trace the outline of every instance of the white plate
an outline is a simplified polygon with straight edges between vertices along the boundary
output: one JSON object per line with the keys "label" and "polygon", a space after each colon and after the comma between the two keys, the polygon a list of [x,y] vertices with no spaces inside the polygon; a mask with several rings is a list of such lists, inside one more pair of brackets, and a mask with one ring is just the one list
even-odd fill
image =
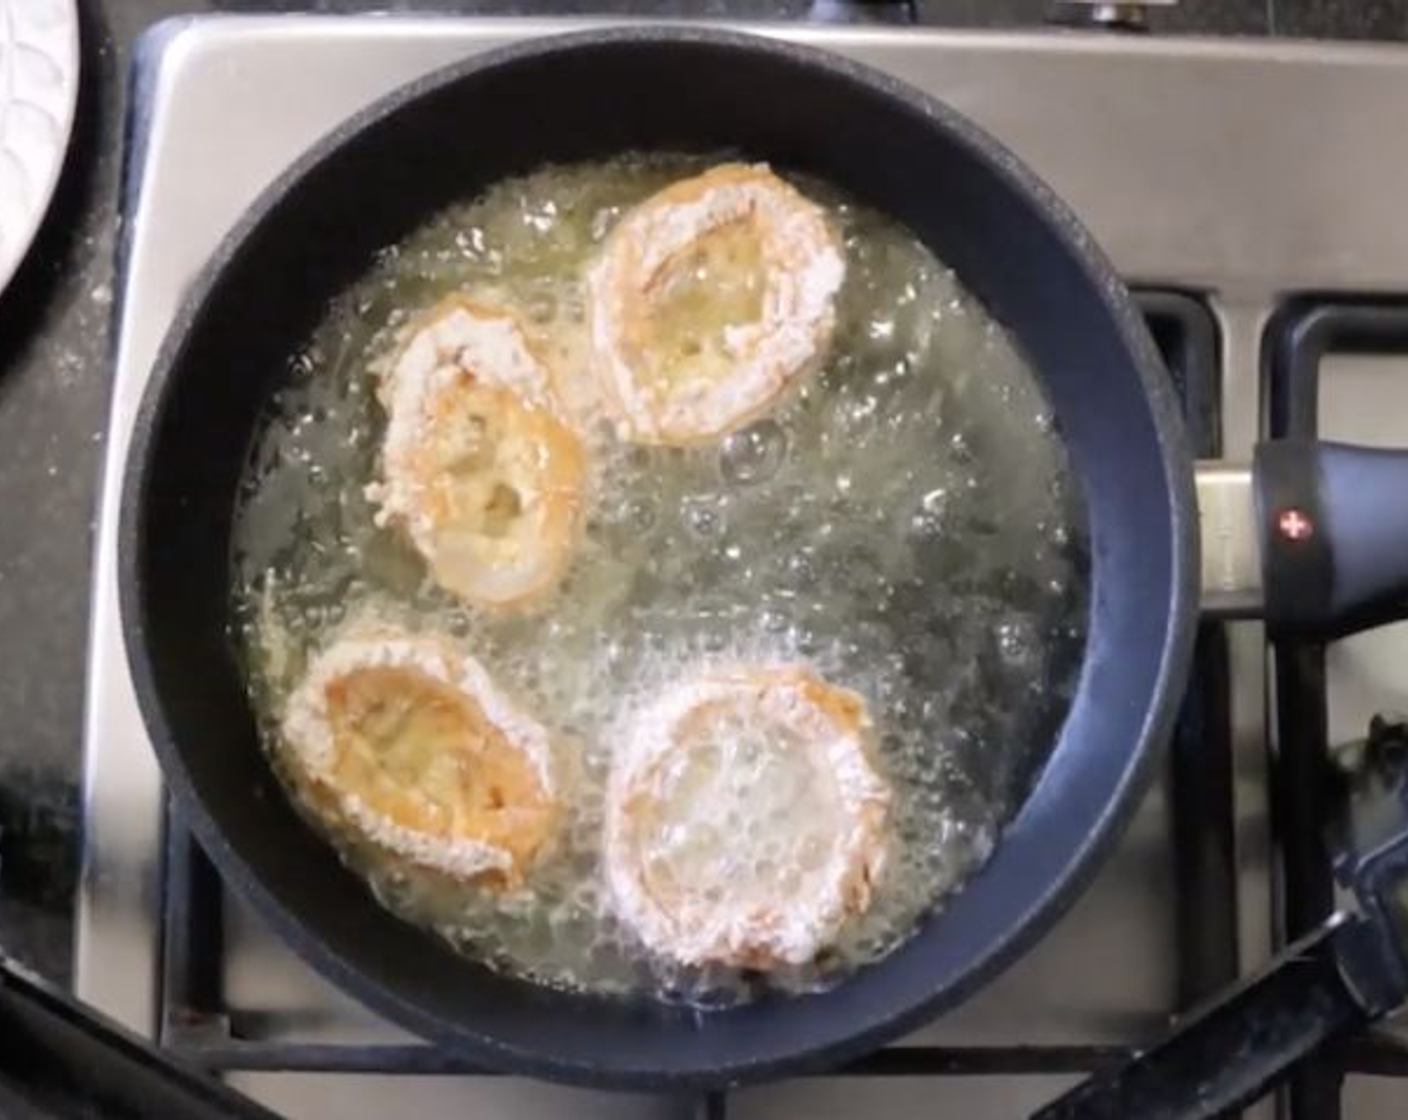
{"label": "white plate", "polygon": [[77,0],[0,0],[0,291],[8,283],[33,240],[56,187],[74,120],[78,89],[79,58]]}

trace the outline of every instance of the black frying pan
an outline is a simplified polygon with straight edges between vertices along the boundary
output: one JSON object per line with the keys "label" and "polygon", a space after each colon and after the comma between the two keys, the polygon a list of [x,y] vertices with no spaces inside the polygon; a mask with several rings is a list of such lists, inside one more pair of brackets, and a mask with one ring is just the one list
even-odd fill
{"label": "black frying pan", "polygon": [[[952,111],[890,79],[833,56],[749,37],[696,30],[599,30],[495,52],[412,83],[337,129],[268,190],[222,245],[183,305],[160,355],[136,423],[123,495],[120,574],[126,637],[141,706],[175,800],[224,876],[314,966],[389,1018],[497,1068],[576,1082],[623,1087],[718,1086],[829,1066],[888,1041],[963,999],[1035,940],[1080,892],[1121,829],[1155,769],[1183,688],[1199,607],[1194,474],[1166,374],[1124,286],[1067,208],[1006,150]],[[293,354],[335,294],[366,270],[373,253],[451,202],[546,161],[583,159],[630,148],[732,150],[825,178],[909,225],[987,306],[1031,359],[1053,404],[1089,509],[1092,592],[1086,658],[1068,717],[1033,788],[988,864],[905,946],[828,992],[709,1013],[570,996],[495,975],[386,912],[290,807],[262,754],[229,634],[230,534],[235,489],[256,427]],[[1375,568],[1354,604],[1403,587]],[[1311,590],[1334,574],[1327,562],[1296,569]],[[1341,617],[1334,587],[1324,585],[1325,616]],[[1301,507],[1318,517],[1313,484]]]}

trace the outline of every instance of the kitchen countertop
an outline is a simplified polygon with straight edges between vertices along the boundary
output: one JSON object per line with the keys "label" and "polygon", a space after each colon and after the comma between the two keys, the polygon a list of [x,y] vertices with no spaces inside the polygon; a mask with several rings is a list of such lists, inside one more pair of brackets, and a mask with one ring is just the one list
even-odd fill
{"label": "kitchen countertop", "polygon": [[[125,74],[131,45],[144,28],[169,15],[197,12],[433,10],[503,14],[600,12],[742,18],[914,19],[933,25],[1010,26],[1040,23],[1047,0],[915,0],[911,3],[854,4],[841,0],[574,0],[520,4],[432,0],[314,0],[302,4],[267,0],[81,0],[84,71],[75,137],[53,206],[28,258],[0,299],[0,540],[0,789],[0,946],[57,978],[67,976],[67,913],[76,867],[83,682],[92,522],[108,390]],[[1172,11],[1155,14],[1156,31],[1408,39],[1408,0],[1350,3],[1333,0],[1185,0]]]}

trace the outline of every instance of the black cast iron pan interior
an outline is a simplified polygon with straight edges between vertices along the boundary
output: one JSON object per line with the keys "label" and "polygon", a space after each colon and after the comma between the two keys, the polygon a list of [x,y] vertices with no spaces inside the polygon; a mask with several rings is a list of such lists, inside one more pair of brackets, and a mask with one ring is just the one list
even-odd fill
{"label": "black cast iron pan interior", "polygon": [[[963,997],[1035,938],[1079,891],[1141,793],[1168,729],[1186,670],[1195,611],[1191,471],[1164,373],[1124,288],[1067,210],[1004,150],[961,118],[904,86],[827,54],[742,36],[693,30],[620,29],[540,41],[459,64],[402,89],[334,132],[260,198],[197,281],[162,350],[135,428],[123,498],[120,555],[124,624],[141,706],[178,805],[231,885],[316,967],[385,1015],[495,1067],[578,1082],[638,1088],[732,1084],[835,1063],[891,1039]],[[825,178],[910,225],[1014,334],[1045,382],[1087,499],[1092,538],[1092,619],[1078,694],[1048,763],[990,863],[895,954],[828,992],[710,1014],[574,997],[492,975],[384,910],[290,808],[261,754],[228,630],[231,508],[251,437],[292,356],[334,296],[367,268],[371,256],[447,204],[546,161],[590,158],[626,149],[731,150]]]}

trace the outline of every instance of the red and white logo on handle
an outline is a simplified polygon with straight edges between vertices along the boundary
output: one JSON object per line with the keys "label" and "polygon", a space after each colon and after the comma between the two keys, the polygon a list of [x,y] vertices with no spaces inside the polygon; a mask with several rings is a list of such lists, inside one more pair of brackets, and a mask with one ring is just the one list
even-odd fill
{"label": "red and white logo on handle", "polygon": [[1282,538],[1289,542],[1296,543],[1309,539],[1314,533],[1314,523],[1299,508],[1291,507],[1279,512],[1276,521],[1277,529]]}

